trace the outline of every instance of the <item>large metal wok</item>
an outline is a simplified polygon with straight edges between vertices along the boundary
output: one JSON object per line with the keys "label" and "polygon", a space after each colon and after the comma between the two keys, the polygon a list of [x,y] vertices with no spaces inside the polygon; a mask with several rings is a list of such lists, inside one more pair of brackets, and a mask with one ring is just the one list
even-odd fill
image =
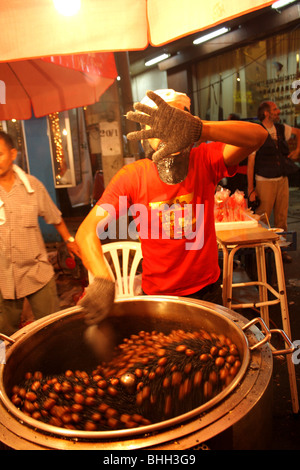
{"label": "large metal wok", "polygon": [[130,448],[144,446],[150,435],[155,436],[155,443],[160,442],[157,436],[192,423],[209,410],[214,410],[242,384],[252,361],[251,356],[261,349],[265,350],[270,363],[266,369],[267,378],[266,388],[272,372],[272,357],[268,344],[271,333],[260,318],[246,323],[244,318],[229,310],[210,303],[174,297],[156,297],[146,296],[117,300],[109,317],[106,321],[114,330],[116,342],[121,342],[123,338],[141,331],[160,331],[167,334],[178,327],[190,332],[201,328],[217,334],[226,334],[238,347],[242,364],[238,373],[229,386],[216,396],[199,407],[179,416],[146,426],[127,430],[116,430],[101,432],[76,431],[64,429],[37,421],[26,415],[13,405],[9,397],[11,389],[14,385],[22,380],[26,372],[38,370],[48,374],[58,374],[70,369],[92,369],[98,360],[84,339],[85,324],[82,311],[78,306],[54,314],[37,321],[24,328],[5,341],[6,351],[6,363],[0,366],[0,441],[5,442],[4,435],[9,436],[8,446],[17,434],[26,441],[26,445],[42,447],[67,448],[70,444],[82,448],[99,447],[99,443],[105,443],[105,448],[124,448],[124,442],[129,443]]}

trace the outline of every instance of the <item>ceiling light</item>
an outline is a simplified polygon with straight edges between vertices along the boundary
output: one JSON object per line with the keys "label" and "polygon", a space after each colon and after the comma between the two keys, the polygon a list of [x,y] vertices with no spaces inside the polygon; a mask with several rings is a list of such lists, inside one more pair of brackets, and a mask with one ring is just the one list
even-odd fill
{"label": "ceiling light", "polygon": [[198,38],[193,41],[193,44],[197,45],[224,34],[230,31],[230,28],[224,27],[222,28],[221,28],[212,32]]}
{"label": "ceiling light", "polygon": [[66,16],[72,16],[78,13],[81,7],[81,0],[53,0],[54,5],[58,12],[63,15]]}
{"label": "ceiling light", "polygon": [[281,8],[289,4],[294,2],[296,0],[280,0],[276,1],[276,2],[272,4],[272,8],[275,9]]}
{"label": "ceiling light", "polygon": [[150,66],[162,61],[170,57],[170,54],[167,54],[165,53],[152,59],[145,62],[145,66]]}

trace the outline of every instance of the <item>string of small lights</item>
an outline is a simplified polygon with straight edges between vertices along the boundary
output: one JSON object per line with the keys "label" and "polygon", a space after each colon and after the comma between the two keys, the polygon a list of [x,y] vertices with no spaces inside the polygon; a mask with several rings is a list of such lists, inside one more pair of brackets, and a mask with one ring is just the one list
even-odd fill
{"label": "string of small lights", "polygon": [[54,147],[54,156],[57,167],[57,176],[59,177],[63,169],[64,161],[64,155],[63,146],[60,127],[59,120],[59,114],[60,113],[56,112],[55,113],[49,114],[49,120],[51,129],[51,133],[53,141]]}

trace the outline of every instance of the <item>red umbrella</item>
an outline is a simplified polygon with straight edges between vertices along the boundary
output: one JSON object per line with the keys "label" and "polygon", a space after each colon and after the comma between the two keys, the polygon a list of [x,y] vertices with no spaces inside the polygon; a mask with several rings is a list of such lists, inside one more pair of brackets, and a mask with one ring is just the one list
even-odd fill
{"label": "red umbrella", "polygon": [[8,120],[13,118],[20,120],[32,118],[32,111],[36,117],[41,117],[52,113],[88,105],[95,103],[116,78],[117,74],[113,53],[87,54],[73,56],[53,57],[0,63],[0,78],[2,82],[2,94],[0,94],[0,120]]}

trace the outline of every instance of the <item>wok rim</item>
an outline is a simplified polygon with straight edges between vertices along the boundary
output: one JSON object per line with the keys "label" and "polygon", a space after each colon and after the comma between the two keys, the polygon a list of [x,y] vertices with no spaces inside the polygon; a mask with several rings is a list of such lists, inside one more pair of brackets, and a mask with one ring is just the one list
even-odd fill
{"label": "wok rim", "polygon": [[[194,299],[170,296],[139,296],[115,299],[115,303],[142,302],[173,302],[193,307],[198,306],[212,314],[226,319],[239,336],[243,345],[243,358],[241,367],[232,382],[214,397],[198,407],[172,418],[167,419],[152,424],[129,429],[124,429],[104,431],[95,431],[71,430],[47,424],[29,417],[15,406],[11,401],[8,396],[5,389],[3,378],[5,371],[6,364],[0,364],[0,400],[5,408],[13,414],[15,418],[29,427],[43,432],[49,435],[72,439],[93,440],[128,438],[142,434],[159,432],[167,428],[174,427],[194,419],[219,403],[230,394],[238,385],[242,380],[249,366],[250,358],[250,353],[248,340],[245,333],[238,324],[238,320],[232,320],[232,311],[222,306]],[[19,346],[36,332],[63,318],[83,312],[81,307],[75,306],[47,316],[38,320],[33,323],[26,326],[10,337],[16,342],[8,345],[8,349],[9,355],[14,353],[14,349]]]}

